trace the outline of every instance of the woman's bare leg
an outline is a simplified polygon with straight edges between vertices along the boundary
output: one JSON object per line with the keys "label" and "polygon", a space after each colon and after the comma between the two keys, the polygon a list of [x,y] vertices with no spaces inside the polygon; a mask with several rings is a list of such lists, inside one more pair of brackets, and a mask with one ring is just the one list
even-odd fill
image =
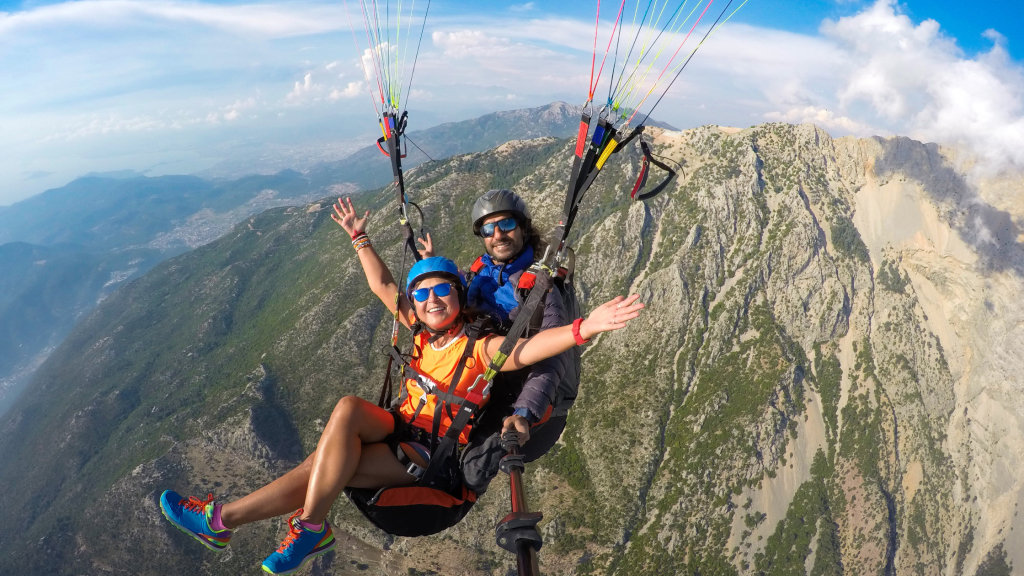
{"label": "woman's bare leg", "polygon": [[377,448],[366,451],[367,462],[362,462],[364,444],[380,443],[394,428],[394,421],[391,413],[361,398],[350,396],[342,399],[335,408],[316,449],[301,519],[316,524],[324,521],[331,507],[343,489],[350,484],[359,468],[363,471],[363,479],[370,477],[375,480],[374,487],[412,483],[416,479],[407,473],[390,450]]}
{"label": "woman's bare leg", "polygon": [[226,528],[233,529],[241,525],[289,513],[301,507],[304,503],[315,454],[311,454],[298,466],[276,480],[239,500],[225,504],[221,507],[221,520]]}
{"label": "woman's bare leg", "polygon": [[[239,500],[224,505],[221,509],[221,519],[226,528],[232,529],[245,524],[286,514],[304,506],[317,454],[330,435],[350,433],[354,425],[365,425],[368,429],[363,434],[354,436],[360,444],[364,442],[379,442],[393,431],[393,418],[387,411],[356,397],[345,397],[338,403],[322,436],[316,452],[307,457],[301,464],[276,480]],[[353,454],[358,460],[357,472],[350,485],[357,487],[375,487],[410,483],[414,478],[407,474],[395,457],[384,444],[382,450],[358,450]],[[364,417],[356,418],[357,413],[370,412]],[[335,454],[333,460],[340,459],[341,454]],[[334,440],[328,440],[329,445],[335,445]],[[365,463],[362,454],[370,458]]]}

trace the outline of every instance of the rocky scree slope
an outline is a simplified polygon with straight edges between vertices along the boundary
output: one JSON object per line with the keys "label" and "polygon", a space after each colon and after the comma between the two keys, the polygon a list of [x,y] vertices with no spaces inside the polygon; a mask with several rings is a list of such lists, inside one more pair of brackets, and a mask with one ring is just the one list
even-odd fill
{"label": "rocky scree slope", "polygon": [[[1006,574],[1022,544],[1015,510],[1020,490],[1022,324],[1014,305],[1023,293],[1015,178],[968,183],[955,153],[905,139],[834,139],[813,125],[768,124],[741,131],[707,127],[656,134],[656,151],[682,164],[682,177],[667,192],[644,205],[627,200],[639,157],[633,149],[612,160],[584,203],[579,224],[577,283],[586,308],[631,289],[649,303],[644,317],[623,331],[603,335],[585,353],[584,383],[560,444],[527,473],[531,503],[545,512],[543,571],[554,574]],[[336,400],[347,393],[375,397],[390,323],[368,291],[345,235],[330,221],[328,200],[301,208],[275,209],[252,218],[213,243],[162,264],[106,300],[39,369],[34,391],[0,421],[0,528],[16,536],[0,566],[40,573],[249,573],[285,533],[281,518],[240,529],[225,555],[209,554],[160,519],[155,501],[163,488],[234,499],[287,470],[311,451]],[[467,264],[479,253],[466,216],[480,190],[510,186],[526,198],[543,228],[551,227],[561,209],[572,142],[539,138],[420,167],[409,174],[410,195],[425,211],[440,252]],[[313,573],[506,574],[513,560],[492,543],[493,524],[506,512],[507,489],[500,478],[462,524],[434,538],[394,539],[374,530],[343,500],[333,508],[341,548],[313,565]],[[374,211],[370,236],[389,262],[398,262],[393,192],[385,188],[362,199]]]}

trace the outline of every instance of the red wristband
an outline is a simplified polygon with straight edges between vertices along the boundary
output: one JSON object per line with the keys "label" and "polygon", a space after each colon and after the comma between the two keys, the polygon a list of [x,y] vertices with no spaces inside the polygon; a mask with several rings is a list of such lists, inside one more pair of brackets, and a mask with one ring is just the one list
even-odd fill
{"label": "red wristband", "polygon": [[572,333],[577,345],[581,345],[585,344],[589,342],[589,340],[584,340],[580,333],[580,327],[583,321],[583,318],[579,318],[574,321],[572,325]]}
{"label": "red wristband", "polygon": [[357,238],[359,236],[365,234],[365,230],[358,230],[360,231],[353,231],[352,235],[351,236],[353,240]]}

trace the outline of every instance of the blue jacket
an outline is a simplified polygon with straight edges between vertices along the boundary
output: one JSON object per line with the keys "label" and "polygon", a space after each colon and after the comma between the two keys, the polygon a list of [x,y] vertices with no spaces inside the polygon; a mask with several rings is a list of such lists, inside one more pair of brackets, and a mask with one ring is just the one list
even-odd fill
{"label": "blue jacket", "polygon": [[507,327],[510,321],[509,314],[520,305],[516,297],[516,282],[509,282],[512,276],[526,269],[533,264],[533,247],[528,246],[513,261],[506,265],[495,264],[488,253],[482,256],[484,267],[472,278],[468,292],[468,304],[480,309],[498,319],[503,326]]}
{"label": "blue jacket", "polygon": [[[504,328],[508,329],[518,313],[518,307],[523,303],[517,298],[516,287],[522,274],[533,262],[533,247],[527,247],[519,256],[507,265],[496,265],[487,254],[482,257],[484,266],[471,280],[468,292],[468,304],[491,314],[500,319]],[[513,407],[518,411],[529,413],[528,419],[533,422],[539,421],[554,400],[557,387],[567,370],[566,352],[520,370],[502,373],[503,380],[510,385],[515,381],[522,382],[522,389]],[[546,294],[542,311],[538,309],[537,314],[543,314],[540,324],[541,330],[567,325],[573,320],[568,318],[560,293],[557,288]]]}

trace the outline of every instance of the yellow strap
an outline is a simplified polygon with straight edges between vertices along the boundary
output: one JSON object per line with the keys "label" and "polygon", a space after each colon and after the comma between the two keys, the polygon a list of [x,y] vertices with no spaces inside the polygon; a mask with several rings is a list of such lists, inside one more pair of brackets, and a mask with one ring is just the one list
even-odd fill
{"label": "yellow strap", "polygon": [[614,151],[618,144],[617,140],[613,136],[610,140],[607,146],[599,158],[596,164],[596,169],[598,170],[602,169],[603,165],[611,155]]}

